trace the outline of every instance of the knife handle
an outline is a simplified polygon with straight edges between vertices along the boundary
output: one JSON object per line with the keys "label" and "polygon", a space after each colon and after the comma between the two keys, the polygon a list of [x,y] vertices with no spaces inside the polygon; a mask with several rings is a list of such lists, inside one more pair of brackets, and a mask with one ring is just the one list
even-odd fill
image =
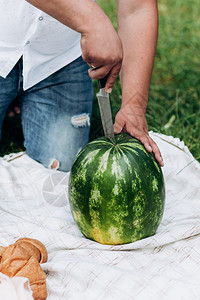
{"label": "knife handle", "polygon": [[105,76],[105,77],[99,80],[98,79],[100,89],[105,88],[105,87],[107,80],[107,76]]}

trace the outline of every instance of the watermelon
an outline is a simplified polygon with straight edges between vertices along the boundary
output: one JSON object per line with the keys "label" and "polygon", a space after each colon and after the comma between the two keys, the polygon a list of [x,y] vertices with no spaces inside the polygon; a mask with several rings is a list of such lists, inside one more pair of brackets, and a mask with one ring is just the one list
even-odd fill
{"label": "watermelon", "polygon": [[153,154],[146,151],[141,142],[125,133],[121,133],[115,136],[115,143],[106,137],[101,137],[87,144],[80,152],[76,158],[71,169],[69,181],[69,201],[71,210],[75,221],[83,235],[88,238],[103,244],[110,244],[115,245],[133,242],[149,236],[154,235],[161,221],[164,209],[165,195],[165,186],[162,171]]}

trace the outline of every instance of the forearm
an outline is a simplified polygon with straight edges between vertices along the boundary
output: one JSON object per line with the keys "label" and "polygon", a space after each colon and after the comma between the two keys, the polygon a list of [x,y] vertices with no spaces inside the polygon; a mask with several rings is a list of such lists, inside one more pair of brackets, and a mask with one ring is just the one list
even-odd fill
{"label": "forearm", "polygon": [[89,69],[89,76],[93,79],[99,79],[105,77],[107,74],[107,82],[105,88],[107,92],[111,91],[121,67],[123,53],[121,42],[118,35],[112,25],[110,20],[99,6],[92,0],[27,0],[28,2],[55,18],[62,23],[74,30],[81,33],[81,41],[82,57],[93,69]]}
{"label": "forearm", "polygon": [[26,0],[31,4],[50,15],[65,25],[78,32],[86,34],[91,31],[94,26],[98,25],[102,22],[109,22],[109,20],[105,14],[99,6],[92,0]]}
{"label": "forearm", "polygon": [[127,100],[131,100],[135,106],[141,106],[145,111],[148,100],[149,89],[153,66],[156,48],[158,31],[158,21],[157,4],[156,0],[118,0],[118,32],[122,42],[124,55],[122,67],[120,76],[122,89],[122,100],[124,104]]}

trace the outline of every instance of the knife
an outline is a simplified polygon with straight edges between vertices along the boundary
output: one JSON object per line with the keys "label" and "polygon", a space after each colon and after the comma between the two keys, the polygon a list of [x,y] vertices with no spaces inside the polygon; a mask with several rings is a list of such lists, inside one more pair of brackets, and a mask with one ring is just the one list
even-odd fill
{"label": "knife", "polygon": [[98,101],[100,111],[101,119],[105,136],[107,138],[114,142],[115,141],[114,130],[113,125],[111,108],[110,104],[109,95],[105,90],[106,80],[107,82],[107,77],[104,78],[99,80],[99,84],[100,88],[99,92],[96,94]]}

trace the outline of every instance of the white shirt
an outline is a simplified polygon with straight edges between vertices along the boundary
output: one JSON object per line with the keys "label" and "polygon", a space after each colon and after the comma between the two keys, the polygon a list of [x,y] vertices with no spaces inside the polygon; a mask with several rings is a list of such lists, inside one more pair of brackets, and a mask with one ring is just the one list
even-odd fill
{"label": "white shirt", "polygon": [[80,40],[80,34],[74,31],[28,3],[24,0],[0,0],[0,75],[5,79],[22,55],[23,57],[23,88],[26,90],[47,77],[56,71],[73,61],[81,55]]}

